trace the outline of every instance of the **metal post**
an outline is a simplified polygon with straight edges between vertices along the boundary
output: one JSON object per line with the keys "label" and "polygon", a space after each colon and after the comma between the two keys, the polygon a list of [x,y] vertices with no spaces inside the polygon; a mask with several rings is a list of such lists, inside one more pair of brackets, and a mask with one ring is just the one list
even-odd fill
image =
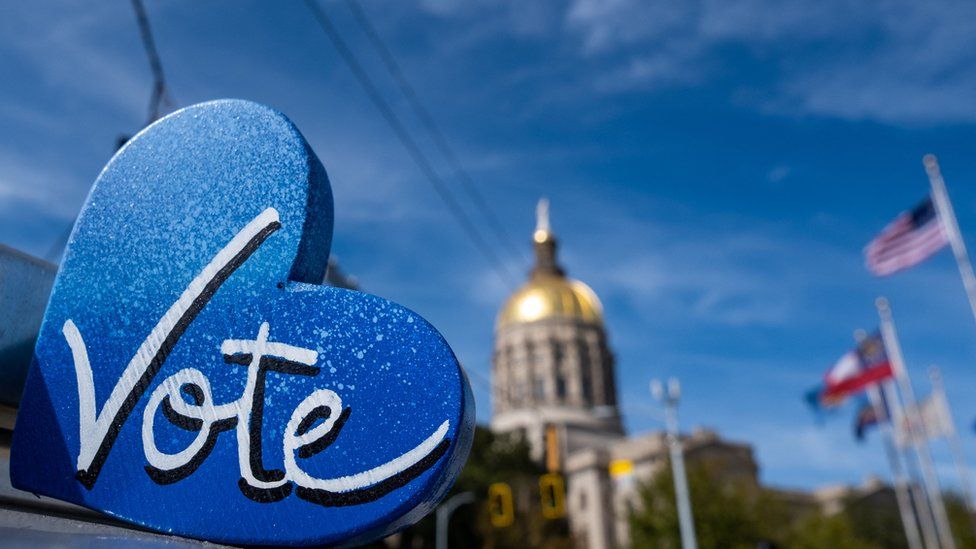
{"label": "metal post", "polygon": [[965,458],[961,441],[955,426],[946,394],[940,371],[935,365],[929,368],[929,375],[933,390],[932,397],[940,399],[939,405],[942,418],[946,423],[945,427],[948,432],[945,433],[960,479],[960,484],[965,500],[966,506],[972,513],[973,507],[973,485],[971,473]]}
{"label": "metal post", "polygon": [[891,422],[877,385],[870,385],[867,390],[868,395],[876,416],[878,424],[882,430],[884,441],[885,449],[894,480],[897,503],[908,543],[910,549],[922,549],[922,545],[918,525],[908,493],[908,484],[894,440]]}
{"label": "metal post", "polygon": [[895,384],[889,380],[882,384],[881,388],[888,405],[891,418],[894,443],[896,450],[904,463],[917,518],[921,528],[926,547],[933,549],[939,549],[938,537],[931,508],[925,492],[918,478],[918,464],[911,459],[904,450],[911,446],[908,435],[905,431],[906,422]]}
{"label": "metal post", "polygon": [[877,298],[876,304],[881,322],[881,330],[885,347],[892,365],[895,379],[899,386],[908,416],[907,426],[908,436],[918,456],[923,482],[932,510],[942,546],[948,549],[955,549],[955,544],[928,444],[928,435],[919,415],[917,403],[909,375],[904,363],[889,305],[885,298]]}
{"label": "metal post", "polygon": [[439,506],[436,511],[436,549],[447,549],[448,545],[448,528],[450,517],[457,508],[462,505],[474,502],[476,498],[474,493],[470,492],[462,492],[450,498]]}
{"label": "metal post", "polygon": [[[917,493],[909,494],[909,482],[898,447],[896,426],[890,406],[886,404],[887,397],[882,394],[882,386],[891,383],[886,381],[881,383],[869,385],[866,390],[871,405],[874,411],[877,424],[882,432],[886,456],[892,473],[898,506],[909,549],[923,549],[919,526],[920,512],[917,516],[913,506],[912,495],[916,498],[915,506],[919,507],[918,498],[922,495]],[[926,541],[933,549],[937,548],[937,537],[929,515],[929,524],[924,528]],[[854,337],[859,347],[867,337],[866,331],[858,329],[854,333]]]}
{"label": "metal post", "polygon": [[922,159],[932,188],[932,199],[952,249],[964,286],[972,313],[976,319],[976,279],[954,211],[948,196],[945,184],[935,155],[928,154]]}
{"label": "metal post", "polygon": [[674,481],[682,545],[683,549],[697,549],[697,545],[684,461],[678,421],[677,408],[680,398],[680,386],[678,380],[674,378],[669,378],[667,386],[667,392],[658,380],[652,380],[651,389],[652,396],[664,405],[666,429]]}

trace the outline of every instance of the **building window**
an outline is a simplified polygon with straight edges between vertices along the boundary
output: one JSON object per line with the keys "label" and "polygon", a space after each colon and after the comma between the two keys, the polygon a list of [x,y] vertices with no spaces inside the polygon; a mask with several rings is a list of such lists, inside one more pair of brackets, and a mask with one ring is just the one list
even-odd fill
{"label": "building window", "polygon": [[525,403],[525,388],[524,384],[520,383],[516,383],[514,389],[514,405],[518,406]]}
{"label": "building window", "polygon": [[604,380],[605,403],[611,405],[616,404],[616,393],[612,370],[604,369],[603,372],[606,377]]}
{"label": "building window", "polygon": [[582,399],[586,405],[591,405],[593,400],[592,381],[592,361],[590,356],[585,342],[581,339],[577,339],[575,343],[580,360],[581,382]]}
{"label": "building window", "polygon": [[525,348],[525,354],[529,367],[534,366],[538,362],[536,352],[536,345],[531,341],[526,341]]}
{"label": "building window", "polygon": [[557,371],[556,384],[556,389],[557,397],[560,401],[564,401],[566,397],[566,392],[567,386],[565,377],[563,372],[561,369]]}
{"label": "building window", "polygon": [[549,341],[552,352],[553,364],[552,364],[555,380],[556,399],[560,402],[564,402],[567,394],[566,367],[564,358],[565,354],[563,345],[554,338]]}
{"label": "building window", "polygon": [[513,345],[511,348],[511,357],[512,359],[511,364],[515,367],[520,369],[524,369],[526,361],[526,354],[525,356],[526,349],[521,349],[524,352],[519,352],[520,349],[518,347]]}

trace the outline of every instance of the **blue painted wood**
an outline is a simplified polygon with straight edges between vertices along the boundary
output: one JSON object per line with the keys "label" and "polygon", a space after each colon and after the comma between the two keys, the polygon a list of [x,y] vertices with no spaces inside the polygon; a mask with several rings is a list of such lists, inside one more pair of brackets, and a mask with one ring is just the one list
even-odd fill
{"label": "blue painted wood", "polygon": [[4,245],[0,244],[0,405],[16,406],[19,401],[33,353],[38,333],[57,269],[54,265]]}
{"label": "blue painted wood", "polygon": [[474,407],[468,383],[449,346],[423,318],[402,306],[365,293],[315,285],[325,274],[332,229],[332,193],[325,171],[298,130],[280,113],[247,101],[219,101],[186,108],[152,125],[122,148],[100,175],[72,233],[42,325],[14,433],[10,475],[16,487],[87,506],[149,528],[202,539],[239,544],[325,544],[365,542],[393,532],[425,516],[448,490],[466,459],[473,431]]}

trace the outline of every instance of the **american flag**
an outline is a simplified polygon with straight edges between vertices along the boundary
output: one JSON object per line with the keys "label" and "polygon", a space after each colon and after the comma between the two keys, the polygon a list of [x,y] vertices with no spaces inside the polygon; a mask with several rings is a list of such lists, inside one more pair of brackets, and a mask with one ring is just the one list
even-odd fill
{"label": "american flag", "polygon": [[920,263],[934,254],[948,244],[948,238],[938,214],[930,196],[913,209],[902,213],[892,222],[873,240],[864,249],[868,269],[876,276],[886,276],[908,268]]}

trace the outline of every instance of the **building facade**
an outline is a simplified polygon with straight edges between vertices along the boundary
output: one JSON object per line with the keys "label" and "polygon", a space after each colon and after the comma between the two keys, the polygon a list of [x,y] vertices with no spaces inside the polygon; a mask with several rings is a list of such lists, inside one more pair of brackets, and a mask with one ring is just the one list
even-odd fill
{"label": "building facade", "polygon": [[[533,237],[535,264],[526,283],[503,304],[496,323],[492,370],[493,382],[493,411],[491,429],[527,440],[533,458],[565,476],[567,516],[574,538],[580,546],[595,549],[629,546],[628,514],[638,503],[637,485],[655,475],[667,462],[667,448],[663,432],[634,437],[625,436],[618,404],[614,353],[610,346],[602,306],[596,294],[585,283],[569,278],[557,258],[558,243],[549,223],[548,202],[541,200],[537,212],[537,225]],[[682,438],[688,461],[706,460],[717,465],[722,473],[757,485],[757,470],[750,445],[726,442],[713,432],[701,430]]]}
{"label": "building facade", "polygon": [[[579,547],[597,548],[630,547],[629,515],[640,508],[639,484],[648,481],[669,465],[666,435],[662,432],[652,432],[633,437],[624,437],[605,447],[592,447],[569,454],[563,469],[567,482],[566,504],[571,530]],[[750,444],[722,440],[714,431],[698,429],[681,438],[686,463],[691,467],[706,466],[723,481],[758,490],[758,470]]]}
{"label": "building facade", "polygon": [[544,456],[546,429],[551,425],[559,428],[564,453],[621,438],[623,432],[617,402],[613,355],[609,347],[603,321],[602,307],[595,293],[582,282],[568,278],[557,260],[557,241],[549,226],[547,204],[543,199],[539,206],[537,228],[533,236],[536,262],[527,282],[510,297],[498,316],[493,357],[493,414],[490,427],[497,432],[516,432],[527,438],[534,458],[541,461]]}

